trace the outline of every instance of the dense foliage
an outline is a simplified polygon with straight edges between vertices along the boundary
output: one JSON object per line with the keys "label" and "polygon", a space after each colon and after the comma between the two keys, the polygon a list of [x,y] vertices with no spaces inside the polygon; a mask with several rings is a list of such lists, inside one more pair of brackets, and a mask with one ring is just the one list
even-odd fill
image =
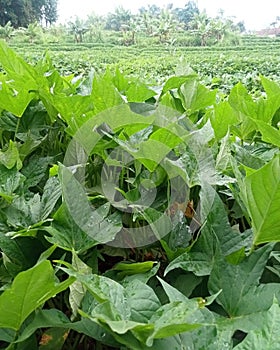
{"label": "dense foliage", "polygon": [[[119,44],[128,46],[137,44],[141,41],[160,43],[173,43],[178,41],[178,32],[184,36],[189,45],[202,46],[220,44],[235,44],[239,42],[240,33],[245,31],[244,22],[236,23],[230,18],[224,16],[222,12],[214,18],[209,17],[204,11],[200,13],[195,2],[189,1],[184,8],[173,8],[172,4],[165,7],[159,7],[155,5],[140,8],[136,14],[122,7],[117,7],[114,12],[110,12],[105,16],[101,16],[94,13],[89,14],[86,19],[75,17],[70,18],[67,24],[54,26],[49,26],[57,21],[57,0],[40,0],[33,4],[32,0],[24,1],[18,0],[14,3],[7,1],[2,6],[3,11],[0,17],[0,37],[6,40],[10,40],[14,38],[19,42],[23,30],[14,29],[20,27],[27,27],[31,24],[39,23],[42,25],[41,32],[41,40],[50,40],[50,35],[53,41],[63,43],[71,33],[71,40],[77,42],[107,42],[114,43],[115,37],[119,38]],[[39,40],[38,31],[33,33],[33,40]]]}
{"label": "dense foliage", "polygon": [[33,67],[1,41],[0,54],[2,69],[0,76],[0,288],[0,348],[15,349],[129,349],[150,349],[241,350],[258,348],[268,350],[279,348],[280,300],[279,259],[280,155],[279,151],[280,85],[260,75],[261,92],[249,92],[240,81],[227,93],[205,86],[196,73],[183,62],[176,69],[176,73],[157,86],[152,86],[135,77],[125,75],[118,69],[90,74],[86,77],[59,74],[47,53]]}
{"label": "dense foliage", "polygon": [[33,23],[36,21],[44,21],[46,25],[54,23],[58,19],[57,8],[58,0],[0,0],[0,25],[4,27],[9,22],[14,28],[23,27],[27,27],[29,23]]}
{"label": "dense foliage", "polygon": [[241,81],[248,90],[257,93],[262,90],[259,76],[263,75],[279,82],[280,58],[280,39],[264,38],[259,38],[255,36],[244,36],[241,45],[235,46],[198,47],[154,45],[145,46],[145,44],[131,47],[105,44],[67,44],[61,45],[57,44],[39,45],[22,44],[13,46],[29,63],[35,64],[46,50],[51,54],[53,63],[61,74],[67,74],[84,75],[89,74],[91,70],[101,73],[108,69],[113,73],[118,68],[127,76],[137,77],[141,76],[146,82],[156,85],[161,84],[169,76],[176,74],[176,68],[179,62],[189,66],[198,73],[203,83],[212,88],[218,88],[227,94],[237,82]]}

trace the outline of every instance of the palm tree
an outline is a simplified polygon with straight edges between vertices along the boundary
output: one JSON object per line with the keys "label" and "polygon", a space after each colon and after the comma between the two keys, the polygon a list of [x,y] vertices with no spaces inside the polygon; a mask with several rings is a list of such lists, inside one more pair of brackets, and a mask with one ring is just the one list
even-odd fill
{"label": "palm tree", "polygon": [[7,41],[14,35],[14,29],[10,21],[8,21],[5,26],[0,26],[0,37]]}
{"label": "palm tree", "polygon": [[94,37],[97,42],[103,42],[103,35],[105,27],[105,19],[101,16],[96,15],[96,14],[93,13],[89,15],[86,22],[90,38],[91,41],[95,40],[94,39]]}
{"label": "palm tree", "polygon": [[146,34],[150,36],[151,35],[153,34],[155,26],[155,17],[153,17],[153,15],[147,11],[143,11],[140,15],[140,20],[143,28],[145,28]]}
{"label": "palm tree", "polygon": [[160,9],[160,11],[157,11],[157,8],[151,6],[147,8],[149,9],[142,8],[140,12],[140,19],[142,26],[145,30],[147,35],[152,36],[158,37],[160,42],[166,42],[169,40],[171,33],[180,27],[180,23],[175,17],[171,10],[172,10],[170,6],[165,9]]}
{"label": "palm tree", "polygon": [[29,38],[29,42],[32,43],[37,39],[41,39],[41,38],[43,34],[42,27],[37,23],[39,22],[33,22],[35,23],[31,23],[26,27],[28,28],[22,27],[21,27],[17,29],[17,33],[22,34],[28,37]]}
{"label": "palm tree", "polygon": [[130,11],[125,9],[121,6],[120,6],[116,8],[114,13],[109,13],[107,17],[107,29],[112,29],[118,31],[120,31],[122,26],[125,25],[129,25],[130,20],[132,15]]}
{"label": "palm tree", "polygon": [[131,17],[131,18],[128,24],[123,24],[121,27],[121,28],[123,35],[123,41],[125,45],[131,45],[136,44],[136,39],[137,33],[139,33],[142,29],[140,16],[134,15],[136,16]]}
{"label": "palm tree", "polygon": [[77,17],[76,17],[74,21],[71,21],[67,24],[69,25],[70,33],[73,34],[75,39],[76,43],[80,43],[83,42],[83,36],[89,29],[85,22]]}
{"label": "palm tree", "polygon": [[238,34],[240,31],[240,27],[234,24],[234,23],[230,18],[220,17],[216,17],[218,18],[212,20],[211,22],[212,28],[212,34],[215,39],[216,43],[224,43],[226,40],[231,42],[232,43],[237,43],[239,42],[238,38]]}
{"label": "palm tree", "polygon": [[179,27],[179,23],[175,18],[171,11],[171,8],[162,9],[162,10],[160,14],[157,29],[157,35],[159,36],[160,42],[167,42],[170,37],[171,33],[174,32],[177,27]]}
{"label": "palm tree", "polygon": [[211,20],[207,15],[205,11],[198,13],[195,14],[191,23],[191,27],[192,33],[200,38],[201,46],[206,46],[208,37],[211,37],[212,31]]}

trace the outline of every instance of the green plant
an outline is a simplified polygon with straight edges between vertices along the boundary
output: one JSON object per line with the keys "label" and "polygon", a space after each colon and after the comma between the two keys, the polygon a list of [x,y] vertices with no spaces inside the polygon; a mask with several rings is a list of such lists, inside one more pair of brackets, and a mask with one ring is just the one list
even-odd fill
{"label": "green plant", "polygon": [[226,95],[203,84],[197,74],[183,64],[177,67],[178,74],[171,76],[156,88],[135,77],[128,77],[118,69],[82,77],[60,75],[47,53],[34,66],[27,63],[2,41],[0,47],[2,72],[0,76],[0,289],[0,348],[14,349],[35,348],[67,349],[91,346],[122,349],[245,349],[250,348],[277,349],[279,342],[280,289],[279,276],[279,205],[279,130],[280,88],[277,83],[263,76],[259,77],[262,91],[250,93],[240,81]]}

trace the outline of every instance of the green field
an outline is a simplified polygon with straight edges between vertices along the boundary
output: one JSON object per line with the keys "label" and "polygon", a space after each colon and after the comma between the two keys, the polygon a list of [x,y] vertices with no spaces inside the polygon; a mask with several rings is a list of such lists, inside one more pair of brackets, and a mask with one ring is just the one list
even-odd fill
{"label": "green field", "polygon": [[222,47],[218,46],[206,47],[185,47],[165,45],[149,46],[150,47],[132,46],[128,47],[103,44],[70,44],[36,45],[22,44],[13,48],[29,62],[33,64],[39,60],[46,50],[50,53],[54,64],[61,74],[88,74],[91,68],[98,72],[104,72],[108,67],[113,73],[117,66],[125,75],[137,77],[150,84],[161,84],[166,78],[175,74],[178,67],[189,65],[200,77],[205,84],[210,87],[218,87],[222,90],[227,92],[239,81],[243,82],[249,90],[260,89],[259,74],[279,82],[280,62],[280,39],[262,38],[246,36],[242,39],[241,46],[230,46]]}
{"label": "green field", "polygon": [[249,349],[278,350],[280,342],[280,179],[280,39],[243,37],[240,46],[185,47],[177,45],[121,46],[94,44],[9,45],[0,41],[0,349],[15,350],[33,349],[70,350],[170,350],[181,349],[202,350]]}

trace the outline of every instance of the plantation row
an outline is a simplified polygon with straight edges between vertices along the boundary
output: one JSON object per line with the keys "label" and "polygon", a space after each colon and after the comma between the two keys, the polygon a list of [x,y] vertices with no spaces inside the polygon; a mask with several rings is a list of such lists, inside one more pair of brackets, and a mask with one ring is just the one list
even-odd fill
{"label": "plantation row", "polygon": [[[0,78],[0,349],[34,349],[71,350],[94,348],[98,349],[165,350],[175,349],[216,350],[279,349],[280,339],[280,224],[279,219],[280,197],[280,130],[280,85],[264,76],[257,76],[257,68],[273,69],[279,60],[277,55],[267,63],[264,58],[258,67],[247,58],[222,56],[202,59],[202,54],[190,63],[206,67],[202,79],[174,54],[145,57],[118,60],[120,68],[130,74],[123,74],[112,60],[107,71],[105,63],[98,73],[80,76],[74,70],[75,65],[84,59],[83,52],[55,53],[36,59],[36,66],[29,64],[4,43],[0,41],[0,58],[2,69]],[[214,79],[224,79],[220,72],[231,67],[233,75],[229,85],[216,81],[222,90],[210,87]],[[239,73],[242,79],[250,74],[258,80],[248,89],[240,82],[233,84]],[[85,52],[97,67],[102,52]],[[119,48],[102,53],[114,56]],[[153,68],[157,66],[158,72],[148,71],[148,61]],[[87,61],[83,71],[87,71],[91,65]],[[158,80],[162,83],[156,86],[149,82]]]}
{"label": "plantation row", "polygon": [[[93,45],[86,44],[76,45],[51,45],[47,51],[51,54],[55,67],[63,74],[88,74],[91,69],[102,72],[109,68],[113,73],[117,67],[126,75],[137,77],[141,76],[147,81],[154,84],[160,84],[167,77],[176,73],[176,68],[182,61],[198,73],[205,84],[210,87],[218,87],[227,94],[238,81],[243,82],[250,91],[256,91],[262,89],[258,76],[261,74],[279,82],[280,60],[280,44],[275,40],[273,46],[263,45],[259,48],[250,46],[236,47],[179,48],[158,46],[145,48],[133,47]],[[14,47],[28,62],[35,64],[46,50],[46,46],[28,45],[20,47]]]}

